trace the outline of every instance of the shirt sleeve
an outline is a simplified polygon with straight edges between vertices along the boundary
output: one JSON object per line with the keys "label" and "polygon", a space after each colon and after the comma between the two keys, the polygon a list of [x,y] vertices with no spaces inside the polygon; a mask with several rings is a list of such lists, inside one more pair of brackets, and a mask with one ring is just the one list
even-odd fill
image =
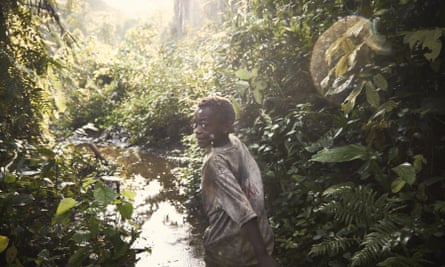
{"label": "shirt sleeve", "polygon": [[209,163],[208,168],[206,168],[207,175],[213,180],[215,196],[221,207],[233,221],[241,226],[253,218],[257,217],[248,199],[242,189],[238,181],[230,169],[227,162],[221,157],[216,156]]}

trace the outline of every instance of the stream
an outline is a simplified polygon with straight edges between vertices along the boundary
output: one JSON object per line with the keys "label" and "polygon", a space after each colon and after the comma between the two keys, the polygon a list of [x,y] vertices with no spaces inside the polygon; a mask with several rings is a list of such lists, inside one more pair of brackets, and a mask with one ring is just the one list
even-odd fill
{"label": "stream", "polygon": [[111,145],[99,146],[99,151],[106,159],[114,162],[122,169],[121,174],[122,178],[121,189],[127,189],[136,193],[134,204],[135,209],[133,215],[141,224],[141,236],[132,247],[140,249],[147,247],[151,248],[151,253],[143,252],[137,254],[138,261],[136,267],[204,267],[203,252],[201,245],[202,232],[198,229],[203,227],[193,227],[187,220],[187,213],[182,204],[184,200],[179,191],[178,178],[173,175],[172,170],[178,166],[163,158],[139,151],[137,148],[121,148]]}

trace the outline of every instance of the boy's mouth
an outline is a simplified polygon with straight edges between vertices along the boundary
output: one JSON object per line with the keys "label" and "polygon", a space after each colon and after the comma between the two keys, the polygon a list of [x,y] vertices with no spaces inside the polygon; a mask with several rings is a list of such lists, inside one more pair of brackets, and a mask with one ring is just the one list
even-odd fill
{"label": "boy's mouth", "polygon": [[200,137],[196,137],[198,144],[200,147],[204,147],[208,145],[208,142],[209,144],[208,138]]}

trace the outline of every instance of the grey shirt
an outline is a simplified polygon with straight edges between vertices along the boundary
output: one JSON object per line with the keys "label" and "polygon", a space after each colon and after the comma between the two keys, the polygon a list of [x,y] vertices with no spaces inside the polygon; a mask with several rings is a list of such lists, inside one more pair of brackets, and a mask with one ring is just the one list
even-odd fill
{"label": "grey shirt", "polygon": [[272,253],[273,245],[273,234],[264,209],[264,193],[261,175],[257,164],[244,144],[235,136],[229,135],[230,143],[222,147],[212,148],[206,156],[203,164],[201,185],[203,200],[203,206],[209,220],[209,224],[204,234],[204,245],[206,252],[206,258],[226,266],[238,266],[251,265],[257,263],[253,248],[246,236],[241,235],[241,227],[251,219],[257,218],[260,231],[269,253]]}

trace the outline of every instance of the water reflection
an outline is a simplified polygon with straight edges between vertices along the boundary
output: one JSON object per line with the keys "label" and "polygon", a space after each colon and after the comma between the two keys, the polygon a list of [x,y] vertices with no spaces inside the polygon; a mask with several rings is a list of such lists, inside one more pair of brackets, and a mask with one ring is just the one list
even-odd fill
{"label": "water reflection", "polygon": [[134,248],[151,247],[152,253],[145,252],[138,254],[139,260],[136,267],[197,267],[204,266],[202,259],[202,251],[197,240],[201,237],[200,233],[192,234],[192,227],[186,220],[186,212],[182,205],[184,198],[179,194],[178,179],[170,172],[175,166],[170,162],[154,155],[141,153],[138,149],[122,149],[110,146],[100,148],[101,153],[108,159],[114,160],[122,169],[121,174],[124,178],[121,187],[136,192],[135,204],[135,216],[142,225],[142,231],[140,239],[136,241]]}

